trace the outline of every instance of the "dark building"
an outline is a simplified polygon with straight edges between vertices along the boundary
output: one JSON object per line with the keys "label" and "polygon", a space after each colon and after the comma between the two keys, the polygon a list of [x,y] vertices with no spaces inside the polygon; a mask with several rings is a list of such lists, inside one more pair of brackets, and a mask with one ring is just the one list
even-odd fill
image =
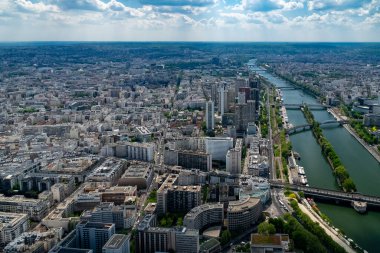
{"label": "dark building", "polygon": [[193,208],[200,205],[201,203],[201,187],[199,186],[172,186],[167,192],[167,211],[170,212],[187,212],[191,210]]}
{"label": "dark building", "polygon": [[178,165],[189,169],[198,169],[202,171],[209,171],[211,168],[212,164],[212,160],[211,155],[203,152],[180,151],[178,151],[178,152]]}

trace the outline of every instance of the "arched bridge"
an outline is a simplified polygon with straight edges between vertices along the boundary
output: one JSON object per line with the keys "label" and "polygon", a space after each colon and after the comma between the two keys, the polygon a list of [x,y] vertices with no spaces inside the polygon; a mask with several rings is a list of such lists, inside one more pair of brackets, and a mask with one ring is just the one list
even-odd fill
{"label": "arched bridge", "polygon": [[[296,126],[286,129],[286,133],[288,134],[292,134],[308,130],[312,129],[311,128],[311,124],[302,124],[304,125],[300,125]],[[321,122],[320,125],[321,127],[328,126],[334,126],[332,125],[340,126],[346,124],[350,123],[349,122],[348,120],[326,120],[328,121]]]}
{"label": "arched bridge", "polygon": [[330,108],[331,107],[327,105],[317,104],[309,104],[302,103],[298,104],[281,104],[287,109],[301,109],[306,106],[310,109],[308,110],[324,110],[328,108]]}
{"label": "arched bridge", "polygon": [[366,202],[368,206],[378,208],[380,208],[380,197],[366,195],[359,193],[351,193],[340,191],[330,190],[319,188],[303,186],[298,185],[286,184],[276,181],[270,181],[271,188],[275,188],[288,189],[295,191],[300,191],[304,192],[305,196],[307,196],[318,199],[332,201],[336,203],[345,202],[351,204],[352,201]]}

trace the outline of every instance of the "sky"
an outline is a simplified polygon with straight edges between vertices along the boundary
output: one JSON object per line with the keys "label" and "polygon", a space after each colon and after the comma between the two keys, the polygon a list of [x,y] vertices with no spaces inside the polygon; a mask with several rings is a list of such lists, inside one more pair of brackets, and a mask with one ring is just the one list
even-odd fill
{"label": "sky", "polygon": [[380,42],[380,0],[3,0],[0,0],[0,41],[254,41],[319,41],[326,42],[335,41],[370,42]]}

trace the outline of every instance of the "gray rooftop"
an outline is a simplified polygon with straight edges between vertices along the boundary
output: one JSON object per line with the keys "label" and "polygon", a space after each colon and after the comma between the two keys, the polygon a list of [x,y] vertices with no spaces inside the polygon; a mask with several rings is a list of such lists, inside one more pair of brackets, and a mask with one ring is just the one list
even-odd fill
{"label": "gray rooftop", "polygon": [[121,234],[114,234],[107,242],[104,246],[103,249],[107,248],[108,249],[119,249],[124,243],[127,239],[129,242],[129,236]]}

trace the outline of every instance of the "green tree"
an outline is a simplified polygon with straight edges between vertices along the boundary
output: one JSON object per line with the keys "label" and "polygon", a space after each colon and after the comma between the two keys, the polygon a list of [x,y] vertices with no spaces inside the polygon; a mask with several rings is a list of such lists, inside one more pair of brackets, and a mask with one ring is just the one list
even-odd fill
{"label": "green tree", "polygon": [[180,216],[177,220],[176,226],[177,225],[178,226],[182,226],[183,224],[183,218],[181,217]]}
{"label": "green tree", "polygon": [[349,176],[349,175],[346,170],[344,166],[343,165],[339,165],[341,166],[336,167],[334,173],[335,171],[335,174],[338,178],[340,181],[340,182],[344,182]]}
{"label": "green tree", "polygon": [[165,217],[163,217],[160,221],[160,226],[165,227],[167,226],[167,221]]}
{"label": "green tree", "polygon": [[231,237],[231,232],[228,230],[224,230],[221,235],[221,244],[224,245],[228,243],[230,241]]}
{"label": "green tree", "polygon": [[349,192],[354,191],[356,191],[356,186],[351,178],[347,178],[347,180],[346,178],[342,184],[343,188],[347,191]]}
{"label": "green tree", "polygon": [[273,224],[266,222],[261,222],[263,223],[259,224],[258,229],[258,233],[262,235],[268,235],[275,234],[276,232],[276,228]]}
{"label": "green tree", "polygon": [[274,225],[277,233],[284,233],[284,229],[285,225],[284,220],[281,218],[270,218],[268,221],[269,223]]}
{"label": "green tree", "polygon": [[201,128],[205,133],[207,129],[206,123],[204,120],[201,125]]}
{"label": "green tree", "polygon": [[156,203],[157,201],[157,190],[152,190],[149,194],[147,201],[149,203]]}
{"label": "green tree", "polygon": [[12,188],[13,191],[16,191],[20,190],[20,186],[17,182]]}

